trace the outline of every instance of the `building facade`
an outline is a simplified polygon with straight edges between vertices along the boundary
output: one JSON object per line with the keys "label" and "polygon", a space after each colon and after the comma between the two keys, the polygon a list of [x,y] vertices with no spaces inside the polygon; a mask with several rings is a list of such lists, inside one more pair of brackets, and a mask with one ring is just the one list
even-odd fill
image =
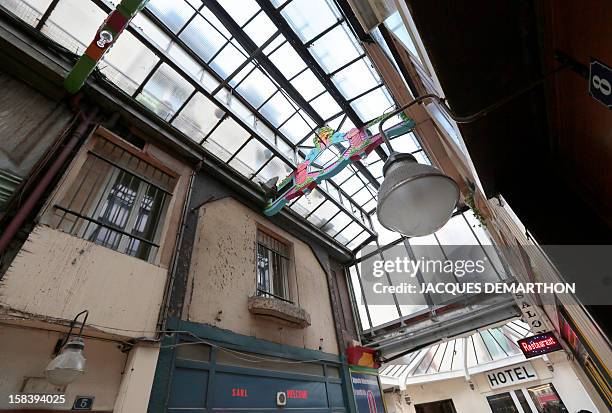
{"label": "building facade", "polygon": [[[0,397],[0,411],[59,411],[86,410],[116,413],[302,411],[326,413],[465,411],[544,412],[540,403],[555,402],[569,413],[582,409],[603,412],[610,406],[609,368],[612,358],[608,337],[577,298],[565,296],[546,303],[538,295],[489,297],[475,296],[435,300],[425,294],[417,304],[368,305],[357,268],[371,258],[382,258],[397,245],[408,255],[419,242],[383,228],[376,217],[377,193],[384,179],[383,166],[392,152],[380,145],[365,156],[345,156],[350,138],[330,145],[326,132],[370,137],[377,135],[382,115],[427,93],[444,94],[406,3],[397,1],[369,25],[364,15],[374,2],[333,1],[207,1],[0,0]],[[461,196],[449,225],[428,237],[446,259],[454,239],[490,255],[489,280],[508,282],[565,280],[500,197],[487,197],[458,126],[435,103],[411,106],[388,122],[407,128],[392,138],[393,147],[441,169],[457,183]],[[444,359],[450,342],[466,342],[467,334],[520,319],[527,323],[523,336],[554,330],[565,350],[529,361],[516,353],[516,336],[484,363],[468,364],[467,351],[462,370],[427,372]],[[46,368],[66,352],[77,335],[84,343],[85,367],[71,383],[53,384]],[[67,93],[64,82],[80,57],[104,46],[109,34],[114,41],[77,94]],[[136,16],[119,32],[101,30],[118,22],[107,16],[127,5],[136,7]],[[341,158],[351,165],[315,186],[313,177]],[[267,214],[270,201],[287,201],[279,213]],[[33,395],[53,396],[36,403]]]}

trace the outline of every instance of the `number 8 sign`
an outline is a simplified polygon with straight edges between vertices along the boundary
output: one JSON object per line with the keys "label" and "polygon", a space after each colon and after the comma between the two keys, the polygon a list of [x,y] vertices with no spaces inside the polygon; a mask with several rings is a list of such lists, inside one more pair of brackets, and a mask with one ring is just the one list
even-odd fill
{"label": "number 8 sign", "polygon": [[589,74],[589,94],[595,99],[610,109],[612,105],[612,69],[601,62],[591,58]]}

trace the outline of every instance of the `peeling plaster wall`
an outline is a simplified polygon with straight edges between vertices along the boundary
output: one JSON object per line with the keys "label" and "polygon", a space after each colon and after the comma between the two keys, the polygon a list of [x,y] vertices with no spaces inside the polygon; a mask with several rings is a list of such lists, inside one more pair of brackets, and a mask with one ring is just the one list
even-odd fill
{"label": "peeling plaster wall", "polygon": [[[44,369],[52,357],[52,352],[57,341],[64,334],[48,331],[9,327],[0,325],[0,409],[16,409],[15,405],[9,405],[8,394],[20,394],[27,390],[34,393],[49,394],[57,391],[43,379],[44,375]],[[71,410],[76,395],[85,396],[95,396],[93,410],[102,411],[112,411],[119,389],[127,356],[119,350],[117,343],[85,338],[85,345],[86,370],[83,375],[57,394],[66,394],[66,404],[42,404],[35,407],[47,410]],[[29,379],[29,386],[23,389],[24,381],[29,377],[35,377],[39,379]],[[35,382],[37,387],[29,387]],[[142,396],[148,399],[148,394]]]}
{"label": "peeling plaster wall", "polygon": [[[323,338],[322,351],[339,354],[335,333],[326,275],[310,247],[232,198],[225,198],[207,204],[200,208],[198,224],[192,257],[184,315],[186,320],[209,324],[243,334],[278,343],[317,350]],[[302,329],[268,317],[256,316],[248,312],[248,297],[255,293],[256,284],[255,263],[255,243],[258,224],[293,243],[293,269],[289,275],[289,284],[293,301],[308,312],[311,317],[311,326]]]}
{"label": "peeling plaster wall", "polygon": [[154,333],[144,333],[155,330],[162,299],[167,270],[139,259],[122,254],[39,224],[32,232],[0,283],[0,306],[3,311],[22,312],[38,316],[69,320],[84,309],[89,309],[88,325],[107,326],[123,330],[114,330],[103,327],[97,329],[134,337],[154,337]]}

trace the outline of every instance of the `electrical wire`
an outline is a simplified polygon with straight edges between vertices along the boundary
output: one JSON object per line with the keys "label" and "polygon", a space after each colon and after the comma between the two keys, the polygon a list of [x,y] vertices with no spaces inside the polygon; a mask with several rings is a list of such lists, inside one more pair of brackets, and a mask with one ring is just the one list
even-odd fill
{"label": "electrical wire", "polygon": [[[176,343],[178,344],[161,345],[159,349],[167,349],[180,347],[189,345],[204,344],[230,354],[234,357],[243,361],[251,363],[257,363],[270,362],[294,365],[299,364],[317,363],[330,361],[326,359],[288,360],[258,356],[251,353],[244,352],[220,345],[210,341],[201,338],[191,331],[183,330],[141,330],[125,329],[102,325],[100,324],[88,323],[87,326],[102,328],[115,331],[156,334],[160,333],[169,334],[185,334],[191,336],[195,341]],[[0,321],[23,321],[28,319],[16,317],[0,317]],[[136,340],[152,342],[158,342],[161,340],[154,340],[143,338],[136,338]]]}

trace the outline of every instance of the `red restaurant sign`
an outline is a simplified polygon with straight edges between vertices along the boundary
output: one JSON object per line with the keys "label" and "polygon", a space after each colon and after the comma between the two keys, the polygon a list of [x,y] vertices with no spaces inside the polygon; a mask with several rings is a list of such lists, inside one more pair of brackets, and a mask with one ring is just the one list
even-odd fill
{"label": "red restaurant sign", "polygon": [[540,334],[522,339],[518,340],[518,344],[523,353],[526,358],[530,358],[556,351],[561,350],[562,347],[557,339],[551,331],[546,333]]}

